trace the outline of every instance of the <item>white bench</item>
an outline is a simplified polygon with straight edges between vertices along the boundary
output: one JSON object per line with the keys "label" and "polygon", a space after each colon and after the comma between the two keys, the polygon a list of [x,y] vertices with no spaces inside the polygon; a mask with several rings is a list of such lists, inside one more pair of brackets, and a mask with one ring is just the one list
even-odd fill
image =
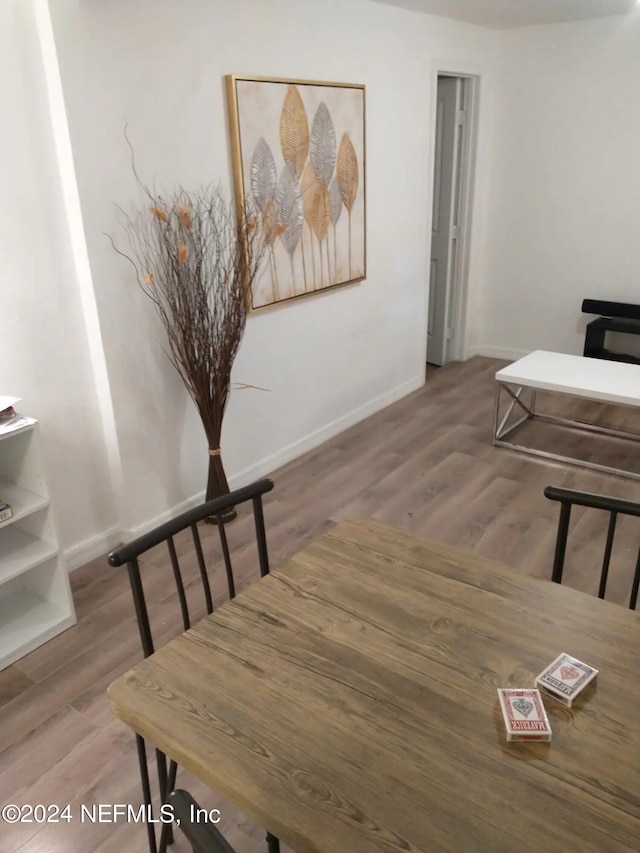
{"label": "white bench", "polygon": [[[598,402],[640,407],[640,365],[603,360],[543,351],[535,351],[495,373],[496,391],[493,444],[537,456],[638,479],[640,474],[521,445],[506,440],[521,424],[530,419],[542,420],[625,439],[640,441],[640,434],[607,428],[596,425],[540,413],[535,409],[536,391],[541,390],[589,399]],[[516,405],[525,413],[514,422],[509,421]],[[501,405],[504,394],[510,399],[506,413],[502,414]],[[525,403],[525,388],[529,391],[529,402]]]}

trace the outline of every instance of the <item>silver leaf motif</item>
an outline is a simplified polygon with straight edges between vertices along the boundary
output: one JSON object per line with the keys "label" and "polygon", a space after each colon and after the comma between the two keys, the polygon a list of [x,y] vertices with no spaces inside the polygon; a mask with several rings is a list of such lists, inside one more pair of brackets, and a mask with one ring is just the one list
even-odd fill
{"label": "silver leaf motif", "polygon": [[336,176],[334,176],[330,185],[329,190],[331,213],[331,221],[333,226],[335,227],[340,217],[343,205],[340,190]]}
{"label": "silver leaf motif", "polygon": [[250,166],[250,177],[251,191],[254,199],[260,210],[264,209],[267,204],[274,199],[277,185],[277,171],[275,161],[269,146],[265,139],[261,137],[256,145]]}
{"label": "silver leaf motif", "polygon": [[317,109],[313,120],[310,139],[310,158],[315,174],[328,186],[334,171],[336,160],[336,140],[334,124],[326,104],[322,102]]}
{"label": "silver leaf motif", "polygon": [[279,225],[287,227],[281,234],[280,239],[291,256],[294,252],[301,238],[303,225],[303,203],[298,181],[288,165],[285,165],[281,173],[276,192],[277,221]]}

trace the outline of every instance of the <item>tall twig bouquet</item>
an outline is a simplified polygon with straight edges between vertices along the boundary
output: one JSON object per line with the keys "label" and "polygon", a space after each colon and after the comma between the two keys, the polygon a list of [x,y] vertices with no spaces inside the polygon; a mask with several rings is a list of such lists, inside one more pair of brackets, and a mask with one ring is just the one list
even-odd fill
{"label": "tall twig bouquet", "polygon": [[[114,249],[133,265],[139,286],[152,301],[167,334],[168,344],[166,352],[198,409],[209,444],[209,467],[206,500],[228,493],[228,485],[221,458],[220,440],[224,413],[229,399],[232,367],[245,328],[248,298],[265,249],[264,231],[259,217],[254,216],[248,204],[234,205],[219,186],[204,186],[191,191],[180,187],[165,196],[152,190],[139,179],[132,160],[134,174],[142,191],[144,204],[129,213],[119,207],[119,222],[126,236],[128,246],[124,251],[111,240]],[[227,518],[236,516],[234,509]]]}

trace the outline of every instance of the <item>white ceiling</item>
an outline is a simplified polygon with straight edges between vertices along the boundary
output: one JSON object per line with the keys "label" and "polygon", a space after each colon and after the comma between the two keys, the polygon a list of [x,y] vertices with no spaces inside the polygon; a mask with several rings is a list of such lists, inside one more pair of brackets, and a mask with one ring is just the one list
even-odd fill
{"label": "white ceiling", "polygon": [[374,0],[381,3],[497,29],[507,29],[522,26],[568,22],[624,14],[640,7],[638,0]]}

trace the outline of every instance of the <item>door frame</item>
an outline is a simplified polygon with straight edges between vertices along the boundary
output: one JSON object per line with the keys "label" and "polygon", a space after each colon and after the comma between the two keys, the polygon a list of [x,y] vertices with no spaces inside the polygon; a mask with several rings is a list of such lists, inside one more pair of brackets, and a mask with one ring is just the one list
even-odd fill
{"label": "door frame", "polygon": [[[430,133],[429,172],[430,190],[428,196],[428,234],[431,241],[434,183],[438,82],[438,76],[459,77],[463,82],[463,95],[466,113],[465,128],[462,134],[462,144],[459,177],[459,228],[455,251],[455,263],[454,274],[450,279],[449,311],[453,335],[446,349],[445,363],[452,360],[465,360],[467,353],[467,314],[469,266],[477,151],[479,105],[482,74],[478,69],[465,67],[456,61],[435,60],[432,66],[431,82],[431,99],[432,109]],[[425,321],[424,325],[425,363],[428,355],[428,316],[430,276],[427,271],[425,290]],[[426,268],[430,269],[430,250]]]}

